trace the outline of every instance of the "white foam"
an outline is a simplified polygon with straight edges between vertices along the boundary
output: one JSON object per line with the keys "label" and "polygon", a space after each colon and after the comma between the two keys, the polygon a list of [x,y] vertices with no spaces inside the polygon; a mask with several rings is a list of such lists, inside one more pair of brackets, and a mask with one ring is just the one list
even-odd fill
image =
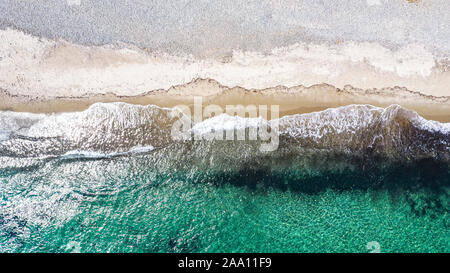
{"label": "white foam", "polygon": [[35,157],[43,155],[56,156],[64,154],[71,150],[66,157],[104,157],[113,156],[118,154],[109,154],[110,151],[119,153],[128,152],[136,153],[148,150],[152,148],[164,145],[171,141],[166,135],[170,133],[170,127],[160,126],[160,123],[171,123],[180,112],[176,109],[161,108],[153,105],[141,106],[123,103],[98,103],[81,112],[76,112],[52,114],[40,114],[0,112],[0,128],[5,127],[16,136],[1,142],[1,148],[7,149],[8,153],[20,156]]}
{"label": "white foam", "polygon": [[362,128],[369,128],[375,124],[378,120],[382,121],[386,126],[390,119],[396,116],[400,110],[412,123],[417,128],[435,133],[450,134],[450,123],[443,123],[431,120],[427,120],[420,116],[414,111],[407,110],[398,105],[390,105],[389,107],[383,108],[370,105],[349,105],[340,107],[327,109],[323,111],[302,114],[288,115],[282,117],[276,120],[267,121],[261,117],[257,118],[245,118],[237,116],[231,116],[227,114],[222,114],[205,120],[194,125],[191,130],[195,134],[201,135],[216,131],[239,130],[258,127],[264,124],[270,126],[272,122],[277,122],[281,128],[280,133],[286,133],[293,137],[309,137],[317,140],[329,134],[355,133]]}
{"label": "white foam", "polygon": [[432,132],[441,132],[439,133],[450,135],[450,123],[442,123],[432,120],[427,120],[422,117],[418,115],[416,115],[416,117],[412,119],[411,120],[415,126],[421,129],[426,130]]}
{"label": "white foam", "polygon": [[[1,150],[7,155],[26,157],[55,156],[61,155],[65,158],[105,158],[133,153],[144,153],[176,141],[171,136],[171,129],[181,116],[171,116],[176,109],[165,109],[154,106],[139,106],[123,103],[98,103],[81,112],[42,115],[38,114],[4,112],[0,111],[0,128],[4,128],[0,135],[3,139],[0,143]],[[439,136],[444,142],[450,135],[450,123],[442,123],[424,119],[415,112],[407,110],[398,105],[392,105],[386,108],[381,108],[369,105],[350,105],[337,108],[332,108],[319,112],[286,116],[276,120],[267,121],[261,117],[255,118],[246,118],[223,114],[195,123],[189,132],[197,136],[210,136],[210,133],[236,131],[251,128],[276,128],[277,133],[297,139],[309,139],[316,143],[323,140],[328,143],[328,137],[340,135],[342,139],[334,145],[358,145],[358,138],[367,139],[367,135],[382,138],[399,137],[391,135],[391,131],[400,134],[398,121],[407,120],[417,129],[444,134]],[[256,130],[252,130],[252,137]]]}
{"label": "white foam", "polygon": [[153,146],[149,145],[150,146],[136,146],[125,152],[116,152],[106,153],[94,151],[90,151],[76,150],[70,151],[61,156],[62,158],[67,159],[79,159],[83,158],[90,159],[99,159],[108,158],[125,155],[132,154],[136,154],[147,153],[155,149]]}
{"label": "white foam", "polygon": [[225,113],[205,120],[201,122],[197,123],[192,127],[191,131],[195,134],[201,135],[213,132],[221,131],[240,130],[247,128],[254,128],[259,126],[265,121],[262,117],[256,118],[245,118],[237,116],[231,116]]}

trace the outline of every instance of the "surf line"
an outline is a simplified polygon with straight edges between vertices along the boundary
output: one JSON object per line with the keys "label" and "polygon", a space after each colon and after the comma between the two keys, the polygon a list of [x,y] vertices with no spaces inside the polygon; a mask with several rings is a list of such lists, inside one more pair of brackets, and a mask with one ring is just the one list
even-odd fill
{"label": "surf line", "polygon": [[178,105],[174,107],[181,112],[175,111],[171,113],[172,117],[178,116],[180,118],[173,123],[171,133],[172,139],[177,140],[235,140],[235,135],[237,140],[246,140],[255,141],[259,139],[264,142],[260,145],[260,151],[265,152],[273,151],[277,149],[279,144],[279,105],[270,105],[270,111],[271,119],[268,118],[269,105],[226,105],[225,110],[218,105],[212,104],[203,107],[203,98],[195,95],[194,100],[193,115],[190,107],[186,105]]}

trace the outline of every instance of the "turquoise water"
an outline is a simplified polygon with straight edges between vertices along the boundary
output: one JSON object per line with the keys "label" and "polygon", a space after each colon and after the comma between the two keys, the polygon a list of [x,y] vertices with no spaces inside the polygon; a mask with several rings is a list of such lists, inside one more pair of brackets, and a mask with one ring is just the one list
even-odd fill
{"label": "turquoise water", "polygon": [[166,161],[151,154],[135,155],[94,160],[78,159],[52,159],[24,169],[3,169],[0,173],[0,252],[370,252],[366,244],[374,241],[379,244],[381,252],[450,252],[449,185],[450,170],[447,164],[429,161],[361,170],[318,171],[295,166],[243,169],[239,171],[207,170],[191,167],[179,169],[165,166]]}
{"label": "turquoise water", "polygon": [[[370,252],[450,252],[450,163],[450,124],[425,120],[413,112],[395,105],[385,108],[378,108],[367,105],[354,105],[302,115],[287,116],[280,119],[276,150],[269,152],[260,151],[263,140],[254,141],[196,140],[174,140],[171,131],[177,119],[172,114],[177,111],[153,106],[139,106],[121,103],[94,104],[86,111],[47,115],[0,111],[0,252]],[[210,119],[194,125],[204,129],[220,129],[224,122],[220,119]]]}

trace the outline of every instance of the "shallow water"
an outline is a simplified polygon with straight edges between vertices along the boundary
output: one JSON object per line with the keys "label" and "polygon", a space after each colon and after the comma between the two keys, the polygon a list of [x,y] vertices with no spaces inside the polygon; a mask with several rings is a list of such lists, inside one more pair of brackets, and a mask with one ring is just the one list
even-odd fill
{"label": "shallow water", "polygon": [[64,159],[50,160],[33,169],[18,171],[2,171],[0,175],[1,210],[0,245],[2,252],[220,252],[368,252],[367,243],[374,241],[379,243],[381,252],[449,252],[449,185],[450,170],[446,164],[428,161],[406,166],[398,166],[368,171],[319,172],[293,167],[268,171],[262,170],[233,172],[213,171],[199,171],[193,168],[186,172],[161,168],[151,154],[138,155],[96,160]]}

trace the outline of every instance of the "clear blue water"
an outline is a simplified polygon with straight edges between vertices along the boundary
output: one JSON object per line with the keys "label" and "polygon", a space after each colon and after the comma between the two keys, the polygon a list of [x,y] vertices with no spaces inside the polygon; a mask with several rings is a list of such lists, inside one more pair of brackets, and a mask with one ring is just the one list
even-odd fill
{"label": "clear blue water", "polygon": [[447,164],[429,161],[361,170],[320,171],[291,166],[280,167],[273,169],[255,167],[238,171],[204,170],[190,166],[179,169],[167,167],[165,159],[149,154],[93,160],[77,159],[72,160],[52,159],[24,169],[3,169],[0,173],[0,252],[369,252],[367,242],[379,242],[381,252],[450,252],[449,186],[450,170]]}

